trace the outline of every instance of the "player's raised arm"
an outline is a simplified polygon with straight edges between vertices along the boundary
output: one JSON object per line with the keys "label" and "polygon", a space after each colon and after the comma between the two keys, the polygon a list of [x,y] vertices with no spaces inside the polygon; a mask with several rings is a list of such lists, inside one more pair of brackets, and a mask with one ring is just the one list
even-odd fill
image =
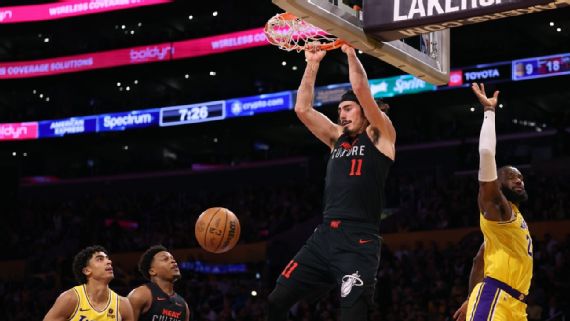
{"label": "player's raised arm", "polygon": [[360,61],[356,55],[354,48],[344,44],[341,49],[348,56],[349,72],[349,77],[352,88],[358,99],[364,111],[365,116],[372,126],[376,128],[380,131],[380,142],[377,144],[381,152],[393,160],[395,159],[395,148],[396,132],[391,121],[387,115],[380,110],[371,92],[366,72]]}
{"label": "player's raised arm", "polygon": [[69,319],[77,308],[79,303],[78,297],[73,289],[71,289],[62,293],[56,300],[52,307],[44,317],[43,321],[65,321]]}
{"label": "player's raised arm", "polygon": [[312,51],[308,50],[305,53],[307,64],[300,86],[297,93],[297,98],[295,108],[296,114],[306,127],[321,141],[331,148],[333,147],[335,142],[341,134],[341,130],[339,126],[335,124],[327,117],[313,108],[314,91],[314,87],[319,66],[327,51],[317,50]]}
{"label": "player's raised arm", "polygon": [[487,97],[485,93],[484,85],[473,83],[471,88],[484,108],[484,118],[480,133],[479,146],[480,163],[478,175],[480,184],[478,200],[480,210],[488,220],[499,221],[510,220],[512,213],[509,203],[501,191],[500,184],[498,180],[497,168],[495,159],[496,145],[495,114],[499,91],[495,91],[493,97]]}

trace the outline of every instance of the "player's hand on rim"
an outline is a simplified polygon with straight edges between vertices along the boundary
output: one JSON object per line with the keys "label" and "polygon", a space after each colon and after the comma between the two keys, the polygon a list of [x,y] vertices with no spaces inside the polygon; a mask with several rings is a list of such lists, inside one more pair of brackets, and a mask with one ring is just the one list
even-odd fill
{"label": "player's hand on rim", "polygon": [[326,51],[320,49],[320,42],[316,41],[317,42],[311,42],[305,51],[305,59],[307,63],[320,63],[320,62],[324,57],[326,55]]}
{"label": "player's hand on rim", "polygon": [[485,88],[483,83],[478,84],[473,82],[471,87],[473,91],[482,105],[485,110],[490,109],[494,111],[495,111],[498,100],[499,91],[495,91],[492,97],[487,97],[485,92]]}
{"label": "player's hand on rim", "polygon": [[355,55],[355,49],[346,43],[341,46],[341,51],[346,54],[349,55]]}

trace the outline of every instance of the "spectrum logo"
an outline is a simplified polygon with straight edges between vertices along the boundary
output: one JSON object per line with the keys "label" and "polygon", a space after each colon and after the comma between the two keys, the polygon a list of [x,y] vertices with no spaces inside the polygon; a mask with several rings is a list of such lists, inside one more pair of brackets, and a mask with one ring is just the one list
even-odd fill
{"label": "spectrum logo", "polygon": [[166,59],[169,53],[173,52],[173,48],[169,45],[165,45],[161,47],[157,46],[149,47],[138,49],[131,49],[129,53],[130,57],[131,63],[135,63],[151,61],[155,60],[156,61],[160,61]]}
{"label": "spectrum logo", "polygon": [[0,140],[13,140],[30,139],[34,139],[38,137],[38,125],[36,121],[31,123],[14,123],[0,124]]}

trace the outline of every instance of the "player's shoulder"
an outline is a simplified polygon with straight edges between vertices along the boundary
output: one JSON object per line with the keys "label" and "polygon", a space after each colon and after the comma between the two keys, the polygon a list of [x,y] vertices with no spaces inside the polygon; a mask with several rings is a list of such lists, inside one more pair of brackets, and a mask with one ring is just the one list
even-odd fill
{"label": "player's shoulder", "polygon": [[77,291],[77,287],[73,287],[63,292],[58,296],[57,301],[59,301],[65,304],[69,304],[76,305],[79,300],[79,294]]}
{"label": "player's shoulder", "polygon": [[136,298],[152,298],[152,293],[149,287],[145,284],[144,284],[142,285],[141,285],[132,290],[128,295],[129,298],[133,297]]}

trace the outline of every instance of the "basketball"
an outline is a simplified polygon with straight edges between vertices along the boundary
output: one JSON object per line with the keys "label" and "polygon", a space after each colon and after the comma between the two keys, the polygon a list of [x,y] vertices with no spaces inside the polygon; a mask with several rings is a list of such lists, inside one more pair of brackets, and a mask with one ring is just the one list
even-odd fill
{"label": "basketball", "polygon": [[203,249],[209,252],[216,253],[223,253],[232,249],[238,242],[240,234],[240,224],[238,219],[235,214],[226,208],[220,207],[214,207],[206,210],[200,215],[195,225],[195,236],[198,242]]}

